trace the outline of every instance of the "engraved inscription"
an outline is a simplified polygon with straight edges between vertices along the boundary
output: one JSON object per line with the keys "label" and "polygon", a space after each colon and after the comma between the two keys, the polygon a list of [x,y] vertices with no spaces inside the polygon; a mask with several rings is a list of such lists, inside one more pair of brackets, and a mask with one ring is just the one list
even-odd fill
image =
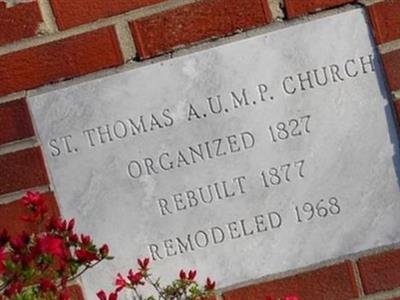
{"label": "engraved inscription", "polygon": [[306,221],[310,221],[316,217],[323,218],[330,216],[334,216],[340,214],[341,209],[338,198],[334,197],[330,197],[329,199],[320,199],[317,203],[306,202],[301,206],[295,206],[295,211],[297,219],[299,223]]}
{"label": "engraved inscription", "polygon": [[311,116],[309,115],[300,117],[299,119],[291,119],[286,122],[278,122],[275,126],[270,125],[268,128],[271,140],[275,143],[280,140],[285,140],[291,137],[296,137],[310,133],[309,123]]}
{"label": "engraved inscription", "polygon": [[368,54],[370,55],[347,59],[344,63],[340,64],[334,63],[317,69],[313,69],[297,73],[296,75],[289,75],[284,78],[282,82],[282,87],[285,93],[289,95],[294,95],[300,92],[320,87],[325,87],[331,84],[337,84],[343,82],[348,79],[353,79],[359,76],[367,74],[375,71],[374,58],[372,54]]}
{"label": "engraved inscription", "polygon": [[81,230],[90,234],[100,243],[108,241],[116,257],[111,266],[106,265],[104,271],[84,278],[85,287],[89,287],[89,298],[94,299],[97,291],[113,281],[109,274],[123,269],[132,256],[146,256],[158,261],[157,272],[167,279],[175,265],[183,265],[218,279],[222,288],[253,279],[302,267],[376,247],[400,242],[397,216],[400,212],[398,171],[400,167],[397,136],[382,78],[382,71],[362,10],[352,9],[341,14],[291,26],[278,32],[270,32],[129,70],[30,97],[28,101],[63,215],[76,218]]}
{"label": "engraved inscription", "polygon": [[181,192],[175,193],[166,198],[157,198],[157,205],[161,215],[168,215],[182,211],[195,208],[201,205],[209,205],[221,200],[227,199],[245,194],[246,192],[246,176],[238,176],[231,179],[211,183],[204,186],[197,187]]}
{"label": "engraved inscription", "polygon": [[283,183],[287,183],[296,178],[301,179],[305,177],[303,168],[305,160],[300,160],[293,163],[287,163],[282,165],[278,167],[272,167],[265,171],[261,171],[261,175],[263,182],[264,188],[269,188],[273,186],[279,185]]}
{"label": "engraved inscription", "polygon": [[148,250],[150,255],[153,260],[162,260],[168,257],[179,255],[217,245],[230,241],[240,239],[278,229],[282,226],[282,218],[280,213],[276,211],[271,211],[264,214],[260,214],[247,219],[234,220],[225,224],[212,226],[212,227],[200,229],[185,236],[169,238],[158,243],[153,243],[148,245]]}
{"label": "engraved inscription", "polygon": [[208,141],[204,141],[196,145],[188,146],[175,152],[162,152],[156,157],[148,157],[138,160],[131,160],[128,165],[128,176],[133,179],[137,179],[145,175],[150,175],[157,174],[161,172],[167,172],[176,168],[181,168],[197,164],[203,161],[216,159],[217,158],[227,156],[239,152],[247,151],[255,146],[255,139],[253,134],[247,130],[238,134],[233,134],[223,137],[219,137]]}

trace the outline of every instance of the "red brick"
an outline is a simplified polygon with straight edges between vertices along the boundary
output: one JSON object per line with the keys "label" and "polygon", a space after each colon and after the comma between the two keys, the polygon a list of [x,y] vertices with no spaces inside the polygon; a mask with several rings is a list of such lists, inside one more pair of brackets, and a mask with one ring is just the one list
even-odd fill
{"label": "red brick", "polygon": [[25,38],[31,37],[36,35],[40,24],[42,23],[42,19],[40,11],[38,5],[36,1],[26,3],[22,3],[6,9],[4,2],[0,9],[0,45],[2,45],[16,41]]}
{"label": "red brick", "polygon": [[0,145],[6,143],[16,140],[32,137],[34,134],[34,132],[30,116],[27,105],[25,99],[20,99],[15,101],[7,102],[3,104],[0,104]]}
{"label": "red brick", "polygon": [[[39,228],[36,226],[34,226],[30,223],[21,221],[21,217],[27,214],[27,209],[23,206],[21,201],[17,201],[4,205],[0,205],[0,232],[5,227],[12,236],[20,233],[24,231],[30,234],[31,233],[38,232]],[[59,210],[53,193],[46,193],[42,195],[45,199],[45,202],[49,209],[48,216],[59,216]]]}
{"label": "red brick", "polygon": [[141,59],[148,58],[169,51],[178,46],[192,43],[212,37],[218,37],[232,34],[236,31],[247,29],[272,22],[271,12],[265,0],[210,0],[187,5],[171,10],[130,22],[130,25],[134,39],[138,49],[138,54]]}
{"label": "red brick", "polygon": [[396,39],[400,39],[400,1],[392,1],[388,0],[386,1],[380,2],[370,6],[369,9],[369,13],[371,18],[375,33],[376,40],[378,44],[389,42]]}
{"label": "red brick", "polygon": [[398,250],[394,250],[362,258],[358,261],[358,265],[362,282],[363,287],[366,294],[372,294],[380,291],[389,290],[396,288],[400,286],[400,249]]}
{"label": "red brick", "polygon": [[351,262],[346,262],[304,273],[289,277],[242,288],[224,293],[224,300],[241,300],[245,299],[262,300],[268,295],[276,299],[291,295],[297,296],[302,300],[328,299],[331,300],[343,300],[357,298],[358,292],[354,277],[354,271]]}
{"label": "red brick", "polygon": [[123,60],[115,32],[111,26],[94,31],[71,37],[66,39],[8,54],[0,57],[0,96],[21,90],[34,88],[49,83],[86,74],[107,68],[117,66],[122,64]]}
{"label": "red brick", "polygon": [[285,6],[288,18],[292,18],[310,13],[345,4],[355,2],[355,0],[306,0],[308,1],[300,0],[285,0]]}
{"label": "red brick", "polygon": [[37,186],[48,184],[49,182],[46,171],[42,154],[39,147],[26,149],[16,152],[5,154],[0,157],[0,194],[8,193]]}
{"label": "red brick", "polygon": [[400,49],[395,51],[382,55],[383,62],[390,89],[393,91],[400,90]]}
{"label": "red brick", "polygon": [[83,293],[81,287],[78,285],[75,285],[68,287],[68,290],[70,294],[70,300],[85,300],[83,296]]}
{"label": "red brick", "polygon": [[142,7],[166,1],[167,0],[111,0],[113,1],[105,0],[51,0],[51,3],[58,27],[63,30],[79,25],[92,22],[102,18],[105,18],[127,12]]}

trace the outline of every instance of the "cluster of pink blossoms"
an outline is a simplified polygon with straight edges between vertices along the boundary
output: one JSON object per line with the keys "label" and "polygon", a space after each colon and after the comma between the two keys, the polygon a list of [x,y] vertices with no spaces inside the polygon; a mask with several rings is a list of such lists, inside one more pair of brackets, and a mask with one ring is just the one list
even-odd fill
{"label": "cluster of pink blossoms", "polygon": [[67,287],[68,282],[75,279],[89,269],[106,259],[110,259],[108,246],[105,244],[99,248],[94,244],[90,236],[77,234],[74,229],[75,225],[74,219],[67,221],[55,216],[47,217],[48,208],[42,195],[34,192],[29,192],[22,198],[22,204],[27,208],[28,213],[22,217],[23,221],[30,223],[32,227],[38,228],[38,233],[28,234],[23,232],[15,236],[10,236],[5,228],[0,235],[0,299],[48,299],[69,300],[70,296]]}
{"label": "cluster of pink blossoms", "polygon": [[[209,278],[207,278],[205,283],[202,287],[196,280],[197,271],[193,270],[186,272],[182,269],[179,273],[179,277],[170,284],[164,287],[162,287],[159,281],[152,278],[149,267],[150,262],[149,258],[137,259],[138,266],[137,271],[130,269],[125,277],[118,273],[115,283],[116,287],[115,290],[108,295],[102,290],[97,293],[98,300],[117,300],[120,292],[127,289],[133,291],[134,299],[141,300],[153,300],[157,299],[170,300],[198,300],[207,299],[214,295],[216,283]],[[154,288],[154,289],[158,297],[150,296],[144,296],[139,288],[147,284]]]}

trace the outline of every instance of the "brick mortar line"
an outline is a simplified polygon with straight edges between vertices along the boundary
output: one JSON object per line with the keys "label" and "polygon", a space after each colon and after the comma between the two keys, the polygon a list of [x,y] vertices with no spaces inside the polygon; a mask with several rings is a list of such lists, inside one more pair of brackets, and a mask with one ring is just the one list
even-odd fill
{"label": "brick mortar line", "polygon": [[381,54],[385,54],[393,51],[398,50],[400,49],[400,39],[399,39],[386,43],[382,44],[378,46],[381,53]]}
{"label": "brick mortar line", "polygon": [[284,4],[283,5],[283,0],[261,0],[266,2],[269,7],[272,14],[272,17],[274,21],[280,21],[284,19],[285,17],[284,10],[282,9]]}
{"label": "brick mortar line", "polygon": [[48,34],[52,34],[58,32],[58,27],[55,20],[55,17],[52,10],[49,0],[38,0],[38,3],[44,23],[46,27],[46,31]]}
{"label": "brick mortar line", "polygon": [[25,98],[27,96],[27,92],[25,91],[21,91],[19,92],[18,92],[6,95],[7,96],[0,97],[0,104],[4,103],[9,102],[23,98]]}
{"label": "brick mortar line", "polygon": [[378,254],[388,251],[395,250],[400,248],[400,242],[392,244],[375,248],[372,248],[357,252],[326,260],[307,266],[298,268],[291,270],[286,271],[279,273],[267,275],[262,277],[244,282],[229,286],[220,290],[223,295],[226,292],[249,286],[255,285],[266,282],[288,278],[296,275],[313,271],[323,268],[331,266],[348,261],[355,262],[360,258]]}
{"label": "brick mortar line", "polygon": [[358,289],[358,294],[359,292],[360,297],[364,296],[364,289],[363,289],[361,277],[360,272],[358,268],[357,262],[356,260],[352,260],[351,262],[353,270],[357,289]]}
{"label": "brick mortar line", "polygon": [[119,43],[123,56],[124,62],[126,63],[133,60],[135,58],[136,54],[136,46],[131,33],[130,30],[129,25],[127,21],[123,21],[116,24],[115,27],[116,32]]}
{"label": "brick mortar line", "polygon": [[188,4],[189,4],[205,0],[169,0],[165,2],[141,8],[111,17],[98,20],[91,23],[80,25],[63,31],[59,31],[53,34],[42,36],[38,36],[21,40],[17,42],[0,47],[0,55],[3,55],[14,52],[45,44],[95,30],[110,26],[114,26],[118,23],[125,21],[126,22],[134,20],[166,11]]}
{"label": "brick mortar line", "polygon": [[40,145],[36,137],[32,137],[24,139],[23,139],[0,145],[0,155],[4,155],[6,154],[15,152],[35,147]]}
{"label": "brick mortar line", "polygon": [[385,0],[359,0],[358,2],[364,5],[369,6],[377,3],[387,1]]}
{"label": "brick mortar line", "polygon": [[1,210],[1,205],[3,205],[11,203],[19,200],[23,197],[26,192],[30,190],[34,190],[39,192],[44,193],[52,191],[52,189],[50,185],[41,185],[43,186],[31,187],[33,188],[23,189],[18,191],[5,194],[1,195],[0,198],[0,208]]}

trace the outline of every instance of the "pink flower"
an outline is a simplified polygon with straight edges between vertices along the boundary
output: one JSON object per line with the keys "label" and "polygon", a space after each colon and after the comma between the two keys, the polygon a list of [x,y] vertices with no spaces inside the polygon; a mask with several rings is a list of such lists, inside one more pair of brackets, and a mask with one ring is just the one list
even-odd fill
{"label": "pink flower", "polygon": [[116,292],[118,292],[125,288],[128,284],[128,282],[124,279],[120,273],[118,273],[115,283],[116,287],[117,285]]}
{"label": "pink flower", "polygon": [[187,276],[186,275],[186,271],[185,273],[182,269],[179,274],[180,281],[181,280],[186,280]]}
{"label": "pink flower", "polygon": [[90,244],[91,242],[91,237],[89,235],[85,235],[81,234],[81,240],[82,244],[86,246]]}
{"label": "pink flower", "polygon": [[138,284],[142,285],[145,283],[141,281],[143,277],[142,273],[140,272],[135,273],[131,270],[129,270],[128,277],[128,278],[132,285],[138,285]]}
{"label": "pink flower", "polygon": [[107,300],[107,296],[105,292],[102,290],[100,291],[96,294],[99,300]]}
{"label": "pink flower", "polygon": [[14,251],[18,253],[19,252],[21,251],[29,244],[30,240],[30,236],[25,232],[23,232],[23,233],[17,236],[10,239],[10,245]]}
{"label": "pink flower", "polygon": [[99,250],[100,254],[103,258],[108,256],[109,252],[109,248],[107,244],[104,244]]}
{"label": "pink flower", "polygon": [[45,293],[50,291],[55,292],[57,291],[57,288],[54,282],[48,279],[42,279],[40,282],[40,290]]}
{"label": "pink flower", "polygon": [[61,238],[49,235],[46,235],[38,239],[38,249],[41,254],[50,254],[57,257],[64,258],[66,255],[66,251],[65,247],[64,242]]}
{"label": "pink flower", "polygon": [[140,265],[140,270],[144,271],[148,270],[148,266],[150,262],[150,259],[148,258],[144,258],[143,260],[139,259],[137,260],[139,267]]}
{"label": "pink flower", "polygon": [[180,280],[186,280],[186,279],[191,281],[194,280],[195,276],[196,276],[197,272],[196,270],[190,270],[187,275],[186,272],[182,270],[181,270],[179,274]]}
{"label": "pink flower", "polygon": [[207,276],[205,288],[208,291],[210,291],[215,289],[216,283],[215,281],[210,281],[212,280],[208,277]]}
{"label": "pink flower", "polygon": [[111,293],[109,296],[109,300],[117,300],[118,296],[119,295],[115,292]]}
{"label": "pink flower", "polygon": [[4,248],[0,248],[0,275],[4,272],[5,268],[5,267],[4,263],[7,257],[5,252]]}
{"label": "pink flower", "polygon": [[47,232],[48,231],[52,231],[63,232],[67,230],[67,222],[64,220],[58,217],[55,217],[53,216],[48,223],[46,227]]}
{"label": "pink flower", "polygon": [[15,281],[11,283],[4,292],[4,295],[11,298],[13,296],[21,292],[23,288],[23,284],[18,281]]}
{"label": "pink flower", "polygon": [[75,254],[78,260],[83,263],[87,263],[92,261],[94,260],[98,260],[97,254],[93,252],[89,251],[85,249],[77,249],[75,252]]}
{"label": "pink flower", "polygon": [[69,291],[65,289],[65,290],[62,291],[59,295],[59,300],[70,300],[70,295]]}
{"label": "pink flower", "polygon": [[45,199],[42,197],[40,193],[36,192],[27,192],[25,196],[22,198],[22,202],[24,206],[28,208],[32,213],[29,215],[25,215],[20,218],[24,221],[31,222],[36,222],[43,219],[48,210],[47,206],[45,204]]}
{"label": "pink flower", "polygon": [[196,276],[197,272],[196,270],[190,270],[188,274],[188,280],[194,280]]}
{"label": "pink flower", "polygon": [[68,222],[67,229],[68,231],[72,232],[75,224],[75,221],[76,220],[72,219]]}
{"label": "pink flower", "polygon": [[96,294],[99,300],[117,300],[118,296],[118,294],[114,292],[110,294],[108,298],[107,297],[106,293],[102,290],[100,291]]}
{"label": "pink flower", "polygon": [[79,238],[77,234],[73,233],[69,235],[69,238],[70,242],[74,243],[75,244],[79,242]]}
{"label": "pink flower", "polygon": [[25,207],[26,206],[38,206],[42,205],[44,201],[39,192],[35,192],[29,191],[23,196],[22,201]]}

